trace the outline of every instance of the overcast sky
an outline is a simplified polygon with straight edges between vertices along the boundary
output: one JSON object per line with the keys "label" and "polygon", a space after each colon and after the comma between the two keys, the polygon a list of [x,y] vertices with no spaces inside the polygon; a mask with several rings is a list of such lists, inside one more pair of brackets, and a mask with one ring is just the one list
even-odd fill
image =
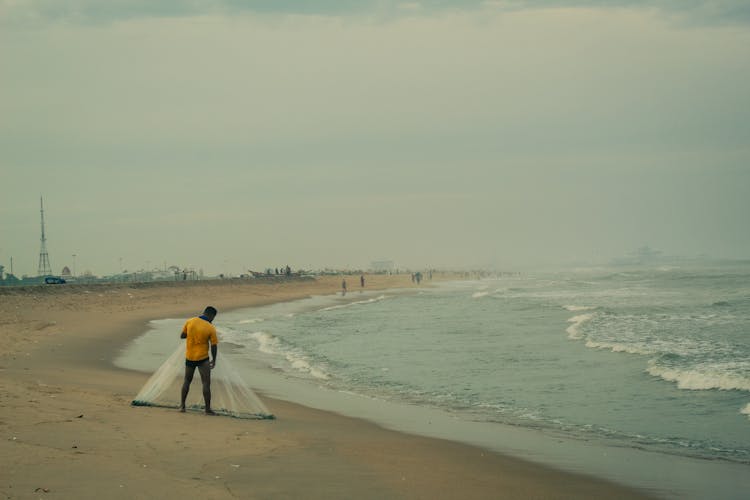
{"label": "overcast sky", "polygon": [[606,261],[646,244],[670,254],[750,258],[750,11],[747,1],[471,1],[397,2],[377,0],[340,1],[46,1],[0,0],[0,265],[14,261],[15,274],[36,274],[39,252],[39,196],[44,196],[49,256],[55,274],[76,257],[77,272],[112,273],[119,270],[174,265],[218,273],[277,267],[367,267],[372,260],[391,259],[403,267],[525,266]]}

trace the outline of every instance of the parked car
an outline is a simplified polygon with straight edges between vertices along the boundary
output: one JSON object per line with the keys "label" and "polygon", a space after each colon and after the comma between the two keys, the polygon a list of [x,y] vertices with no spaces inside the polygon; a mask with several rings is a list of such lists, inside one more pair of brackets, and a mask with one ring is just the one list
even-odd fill
{"label": "parked car", "polygon": [[51,276],[47,276],[44,280],[46,284],[64,284],[66,283],[65,279],[64,279],[60,277]]}

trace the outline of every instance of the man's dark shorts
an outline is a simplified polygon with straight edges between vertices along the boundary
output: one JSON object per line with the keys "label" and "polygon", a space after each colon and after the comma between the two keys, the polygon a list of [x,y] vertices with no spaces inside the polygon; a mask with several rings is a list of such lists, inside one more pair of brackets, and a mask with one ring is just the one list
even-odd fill
{"label": "man's dark shorts", "polygon": [[209,358],[208,357],[204,359],[197,361],[187,360],[186,358],[185,364],[187,367],[191,367],[195,368],[200,366],[204,363],[208,362]]}

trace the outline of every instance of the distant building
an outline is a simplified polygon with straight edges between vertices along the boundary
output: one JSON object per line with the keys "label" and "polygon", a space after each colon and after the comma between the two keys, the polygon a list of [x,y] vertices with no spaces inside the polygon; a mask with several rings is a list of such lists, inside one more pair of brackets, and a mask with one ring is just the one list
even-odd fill
{"label": "distant building", "polygon": [[61,274],[62,277],[68,278],[72,276],[71,270],[66,266],[64,267],[63,268]]}
{"label": "distant building", "polygon": [[393,261],[387,260],[382,261],[372,261],[370,267],[375,272],[391,272],[395,269],[395,265]]}

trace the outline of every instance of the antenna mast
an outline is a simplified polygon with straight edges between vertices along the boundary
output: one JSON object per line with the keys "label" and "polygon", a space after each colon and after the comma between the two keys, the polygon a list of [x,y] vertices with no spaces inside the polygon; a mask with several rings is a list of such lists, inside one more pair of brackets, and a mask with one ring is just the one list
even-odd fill
{"label": "antenna mast", "polygon": [[44,276],[52,274],[52,272],[48,254],[46,247],[46,242],[44,220],[43,200],[40,196],[41,220],[41,243],[39,259],[38,272],[38,276]]}

